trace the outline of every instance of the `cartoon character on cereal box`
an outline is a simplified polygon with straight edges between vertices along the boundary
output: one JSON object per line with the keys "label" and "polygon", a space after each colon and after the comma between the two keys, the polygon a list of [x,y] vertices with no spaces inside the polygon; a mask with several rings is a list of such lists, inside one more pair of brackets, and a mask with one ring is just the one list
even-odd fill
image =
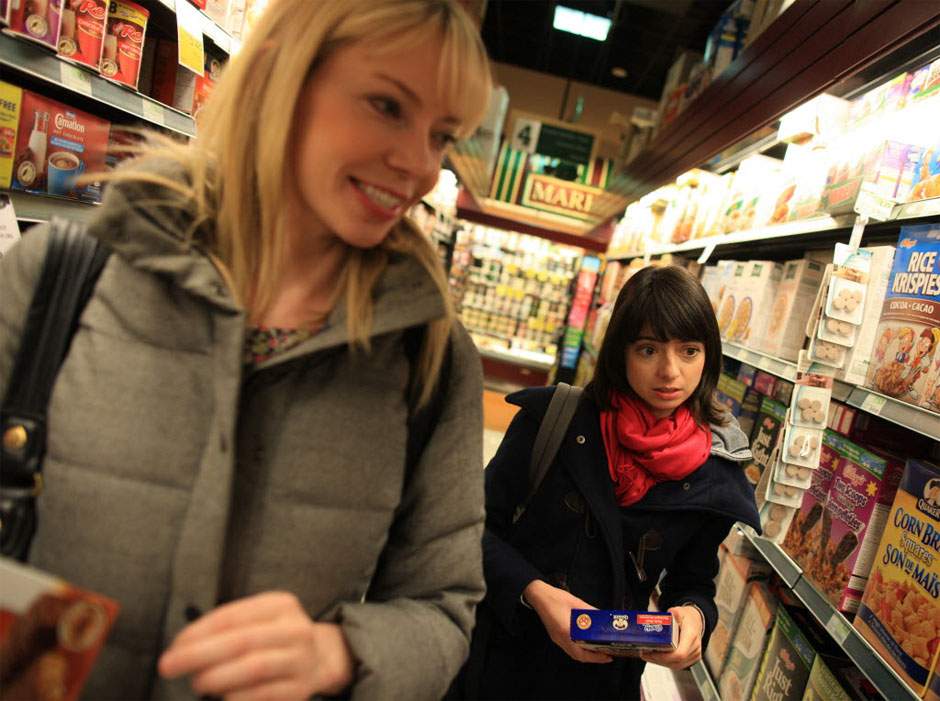
{"label": "cartoon character on cereal box", "polygon": [[[910,384],[906,381],[909,374],[907,365],[910,358],[910,354],[915,344],[916,334],[913,328],[907,326],[895,329],[889,327],[883,331],[876,347],[875,356],[880,365],[875,371],[874,378],[874,388],[890,396],[897,397],[905,393]],[[894,359],[885,361],[886,356],[890,357],[889,349],[894,345]]]}
{"label": "cartoon character on cereal box", "polygon": [[918,399],[920,394],[926,388],[915,389],[915,385],[921,377],[928,374],[940,337],[940,328],[934,327],[926,327],[921,333],[916,343],[908,372],[904,379],[906,390],[913,398]]}

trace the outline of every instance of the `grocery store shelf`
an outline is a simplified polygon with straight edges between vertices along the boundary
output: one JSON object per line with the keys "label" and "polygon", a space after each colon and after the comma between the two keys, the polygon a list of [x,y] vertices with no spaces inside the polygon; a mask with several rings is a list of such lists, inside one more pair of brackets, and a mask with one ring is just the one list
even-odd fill
{"label": "grocery store shelf", "polygon": [[18,221],[30,223],[40,223],[48,221],[54,216],[62,217],[79,222],[85,222],[89,220],[95,211],[97,205],[68,198],[49,195],[36,194],[13,190],[4,190],[9,196]]}
{"label": "grocery store shelf", "polygon": [[796,364],[764,354],[724,340],[722,346],[723,354],[781,378],[794,382],[797,376],[797,368]]}
{"label": "grocery store shelf", "polygon": [[[209,39],[220,49],[227,54],[231,54],[237,48],[238,40],[230,35],[212,19],[196,7],[203,21],[202,31],[205,37]],[[161,4],[175,15],[176,11],[176,4],[177,0],[160,0]]]}
{"label": "grocery store shelf", "polygon": [[22,73],[55,85],[64,91],[85,97],[131,115],[144,121],[190,137],[195,135],[195,123],[190,116],[125,87],[107,80],[89,71],[62,60],[40,46],[5,35],[0,35],[0,67]]}
{"label": "grocery store shelf", "polygon": [[907,428],[940,442],[940,415],[927,410],[895,399],[863,387],[855,386],[846,401],[849,405]]}
{"label": "grocery store shelf", "polygon": [[754,546],[781,577],[807,609],[827,631],[856,666],[884,697],[893,701],[915,701],[919,698],[888,664],[861,636],[852,625],[815,587],[810,581],[804,578],[799,568],[779,546],[764,538],[756,536],[749,527],[738,524],[741,530]]}
{"label": "grocery store shelf", "polygon": [[479,354],[483,357],[509,363],[545,372],[549,371],[554,365],[555,358],[546,354],[519,350],[504,350],[493,348],[488,348],[478,345]]}
{"label": "grocery store shelf", "polygon": [[703,701],[721,701],[720,695],[714,682],[704,663],[701,659],[700,661],[691,666],[689,670],[698,689]]}

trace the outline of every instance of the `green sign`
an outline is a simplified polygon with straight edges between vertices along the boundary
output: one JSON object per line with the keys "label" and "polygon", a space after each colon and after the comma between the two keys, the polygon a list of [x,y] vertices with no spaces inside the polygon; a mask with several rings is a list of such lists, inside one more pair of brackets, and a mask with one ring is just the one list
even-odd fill
{"label": "green sign", "polygon": [[594,135],[543,123],[539,132],[538,140],[535,150],[537,154],[579,164],[590,164],[594,143]]}

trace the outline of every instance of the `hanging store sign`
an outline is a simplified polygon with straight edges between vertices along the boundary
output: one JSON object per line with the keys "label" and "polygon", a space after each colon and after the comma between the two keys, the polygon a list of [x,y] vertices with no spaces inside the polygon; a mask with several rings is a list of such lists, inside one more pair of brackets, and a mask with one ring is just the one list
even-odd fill
{"label": "hanging store sign", "polygon": [[533,155],[537,155],[587,168],[595,157],[596,135],[588,130],[573,128],[562,122],[555,122],[531,115],[520,115],[514,121],[510,140],[512,148]]}
{"label": "hanging store sign", "polygon": [[583,220],[594,219],[591,213],[599,189],[547,176],[529,173],[526,179],[521,202],[525,206]]}

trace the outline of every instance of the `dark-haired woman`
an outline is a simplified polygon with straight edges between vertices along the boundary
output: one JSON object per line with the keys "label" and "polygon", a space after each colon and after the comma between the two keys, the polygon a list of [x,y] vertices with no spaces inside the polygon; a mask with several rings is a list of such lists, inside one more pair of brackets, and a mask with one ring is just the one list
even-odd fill
{"label": "dark-haired woman", "polygon": [[[632,699],[640,696],[640,678],[646,661],[681,670],[699,660],[718,617],[714,599],[719,546],[736,520],[760,527],[753,493],[739,464],[750,457],[747,437],[712,399],[721,368],[721,346],[716,319],[703,288],[682,268],[646,268],[632,277],[619,294],[594,373],[548,474],[520,520],[513,525],[513,512],[529,493],[528,470],[533,442],[554,390],[550,388],[527,389],[507,397],[520,408],[486,474],[486,530],[484,538],[484,568],[489,591],[479,611],[470,660],[459,683],[469,698],[502,699]],[[631,659],[617,658],[579,648],[568,638],[571,608],[646,609],[658,583],[660,609],[672,611],[680,629],[678,649]]]}

